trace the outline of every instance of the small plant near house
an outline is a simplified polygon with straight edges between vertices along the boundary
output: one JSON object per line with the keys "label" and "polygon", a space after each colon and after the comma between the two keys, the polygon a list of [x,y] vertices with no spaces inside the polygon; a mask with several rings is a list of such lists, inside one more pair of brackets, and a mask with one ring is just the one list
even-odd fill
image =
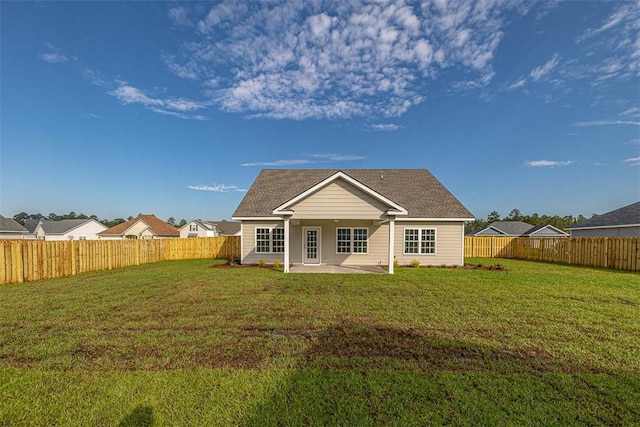
{"label": "small plant near house", "polygon": [[274,260],[273,264],[274,268],[278,268],[277,269],[281,268],[282,264],[281,264],[280,260],[276,259],[277,260]]}
{"label": "small plant near house", "polygon": [[262,268],[265,267],[266,264],[264,260],[262,259],[261,258],[258,262],[258,266]]}
{"label": "small plant near house", "polygon": [[441,268],[443,268],[443,269],[447,267],[446,264],[442,263],[444,264],[441,264]]}
{"label": "small plant near house", "polygon": [[399,268],[400,266],[400,264],[398,260],[396,259],[394,259],[393,264],[394,268]]}
{"label": "small plant near house", "polygon": [[420,263],[419,260],[415,259],[411,261],[410,264],[411,267],[416,268],[420,267]]}
{"label": "small plant near house", "polygon": [[233,252],[228,255],[227,260],[228,265],[232,267],[235,266],[235,255]]}

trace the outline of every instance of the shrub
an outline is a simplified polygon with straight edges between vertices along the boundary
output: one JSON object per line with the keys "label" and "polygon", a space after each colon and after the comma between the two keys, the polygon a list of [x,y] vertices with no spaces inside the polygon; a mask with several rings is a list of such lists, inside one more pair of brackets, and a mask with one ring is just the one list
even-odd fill
{"label": "shrub", "polygon": [[411,261],[410,264],[411,267],[416,268],[420,267],[420,262],[416,259],[415,259]]}
{"label": "shrub", "polygon": [[400,264],[398,260],[396,259],[394,259],[393,263],[394,269],[397,268],[401,267],[400,266]]}
{"label": "shrub", "polygon": [[280,260],[276,259],[275,261],[274,259],[273,266],[276,268],[281,268],[281,264]]}
{"label": "shrub", "polygon": [[235,255],[233,252],[228,255],[227,260],[229,266],[234,266],[235,264]]}
{"label": "shrub", "polygon": [[258,262],[258,266],[261,267],[265,267],[265,263],[266,264],[264,260],[262,259],[261,258]]}

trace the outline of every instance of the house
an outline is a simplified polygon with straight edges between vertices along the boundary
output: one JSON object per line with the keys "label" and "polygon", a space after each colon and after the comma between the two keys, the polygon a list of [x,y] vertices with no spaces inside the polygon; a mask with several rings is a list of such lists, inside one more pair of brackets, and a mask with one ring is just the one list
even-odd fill
{"label": "house", "polygon": [[240,235],[240,223],[235,221],[228,221],[224,220],[220,221],[211,221],[193,220],[179,229],[181,238],[198,237],[234,236]]}
{"label": "house", "polygon": [[98,233],[99,239],[154,239],[177,238],[181,236],[177,228],[165,222],[150,214],[142,214],[137,217]]}
{"label": "house", "polygon": [[571,237],[640,237],[640,201],[623,207],[572,225],[566,228],[570,231]]}
{"label": "house", "polygon": [[0,240],[23,240],[28,233],[28,230],[18,222],[11,218],[6,218],[0,215]]}
{"label": "house", "polygon": [[70,240],[98,240],[98,233],[108,228],[94,219],[81,219],[49,220],[25,219],[25,226],[30,236],[39,240],[53,241]]}
{"label": "house", "polygon": [[363,169],[341,170],[311,169],[262,170],[234,213],[233,219],[241,222],[241,262],[247,264],[257,263],[260,259],[271,262],[279,259],[288,273],[290,264],[313,265],[388,265],[392,275],[395,260],[404,265],[416,259],[423,265],[462,265],[464,253],[463,242],[465,221],[473,220],[473,215],[426,169]]}
{"label": "house", "polygon": [[497,221],[490,224],[485,228],[467,235],[472,236],[488,236],[511,237],[568,237],[569,235],[563,231],[551,225],[540,225],[536,226],[520,221]]}

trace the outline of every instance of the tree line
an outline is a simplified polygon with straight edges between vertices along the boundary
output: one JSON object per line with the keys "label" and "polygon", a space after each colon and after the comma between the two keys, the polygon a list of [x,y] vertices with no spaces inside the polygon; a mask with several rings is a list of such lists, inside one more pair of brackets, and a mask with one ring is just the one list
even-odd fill
{"label": "tree line", "polygon": [[[59,221],[69,219],[94,219],[109,228],[132,219],[135,217],[129,216],[128,218],[102,219],[95,215],[76,214],[76,213],[72,211],[67,214],[59,215],[55,213],[51,213],[46,216],[40,213],[34,214],[29,214],[25,212],[21,212],[13,216],[13,219],[24,226],[27,219]],[[165,221],[169,224],[179,228],[187,224],[187,220],[181,219],[178,223],[174,217],[170,217]]]}
{"label": "tree line", "polygon": [[503,219],[497,211],[493,211],[488,215],[486,220],[481,219],[477,219],[469,223],[465,227],[465,234],[474,231],[478,231],[486,227],[490,224],[497,221],[521,221],[535,226],[540,225],[551,225],[563,231],[567,227],[576,223],[588,219],[581,214],[577,216],[570,215],[562,216],[556,215],[552,216],[548,215],[540,215],[536,212],[531,215],[523,215],[519,209],[514,209]]}

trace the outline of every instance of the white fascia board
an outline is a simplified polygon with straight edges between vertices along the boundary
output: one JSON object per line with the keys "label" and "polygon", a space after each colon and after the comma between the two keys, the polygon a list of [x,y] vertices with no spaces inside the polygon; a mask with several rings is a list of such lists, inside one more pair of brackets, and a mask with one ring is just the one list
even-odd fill
{"label": "white fascia board", "polygon": [[312,187],[286,202],[282,205],[273,210],[273,214],[283,214],[283,211],[299,201],[318,191],[330,183],[338,179],[342,179],[364,192],[399,212],[395,215],[402,214],[407,215],[407,210],[403,207],[394,202],[354,179],[341,171],[339,171]]}
{"label": "white fascia board", "polygon": [[270,216],[268,217],[232,217],[232,220],[237,221],[265,221],[274,220],[279,221],[284,219],[280,216]]}
{"label": "white fascia board", "polygon": [[484,236],[478,235],[481,233],[486,230],[491,229],[492,229],[503,235],[507,237],[509,237],[509,234],[493,226],[488,226],[481,230],[476,233],[473,234],[473,236],[480,237],[496,237],[494,236]]}
{"label": "white fascia board", "polygon": [[619,228],[636,227],[640,227],[640,224],[625,224],[621,225],[600,226],[582,227],[568,227],[565,229],[570,230],[579,230],[600,229]]}
{"label": "white fascia board", "polygon": [[476,219],[474,218],[418,218],[404,217],[402,218],[396,218],[396,221],[434,221],[451,222],[472,221]]}
{"label": "white fascia board", "polygon": [[531,236],[547,228],[550,228],[566,236],[569,234],[549,224],[541,228],[530,234],[530,236]]}

